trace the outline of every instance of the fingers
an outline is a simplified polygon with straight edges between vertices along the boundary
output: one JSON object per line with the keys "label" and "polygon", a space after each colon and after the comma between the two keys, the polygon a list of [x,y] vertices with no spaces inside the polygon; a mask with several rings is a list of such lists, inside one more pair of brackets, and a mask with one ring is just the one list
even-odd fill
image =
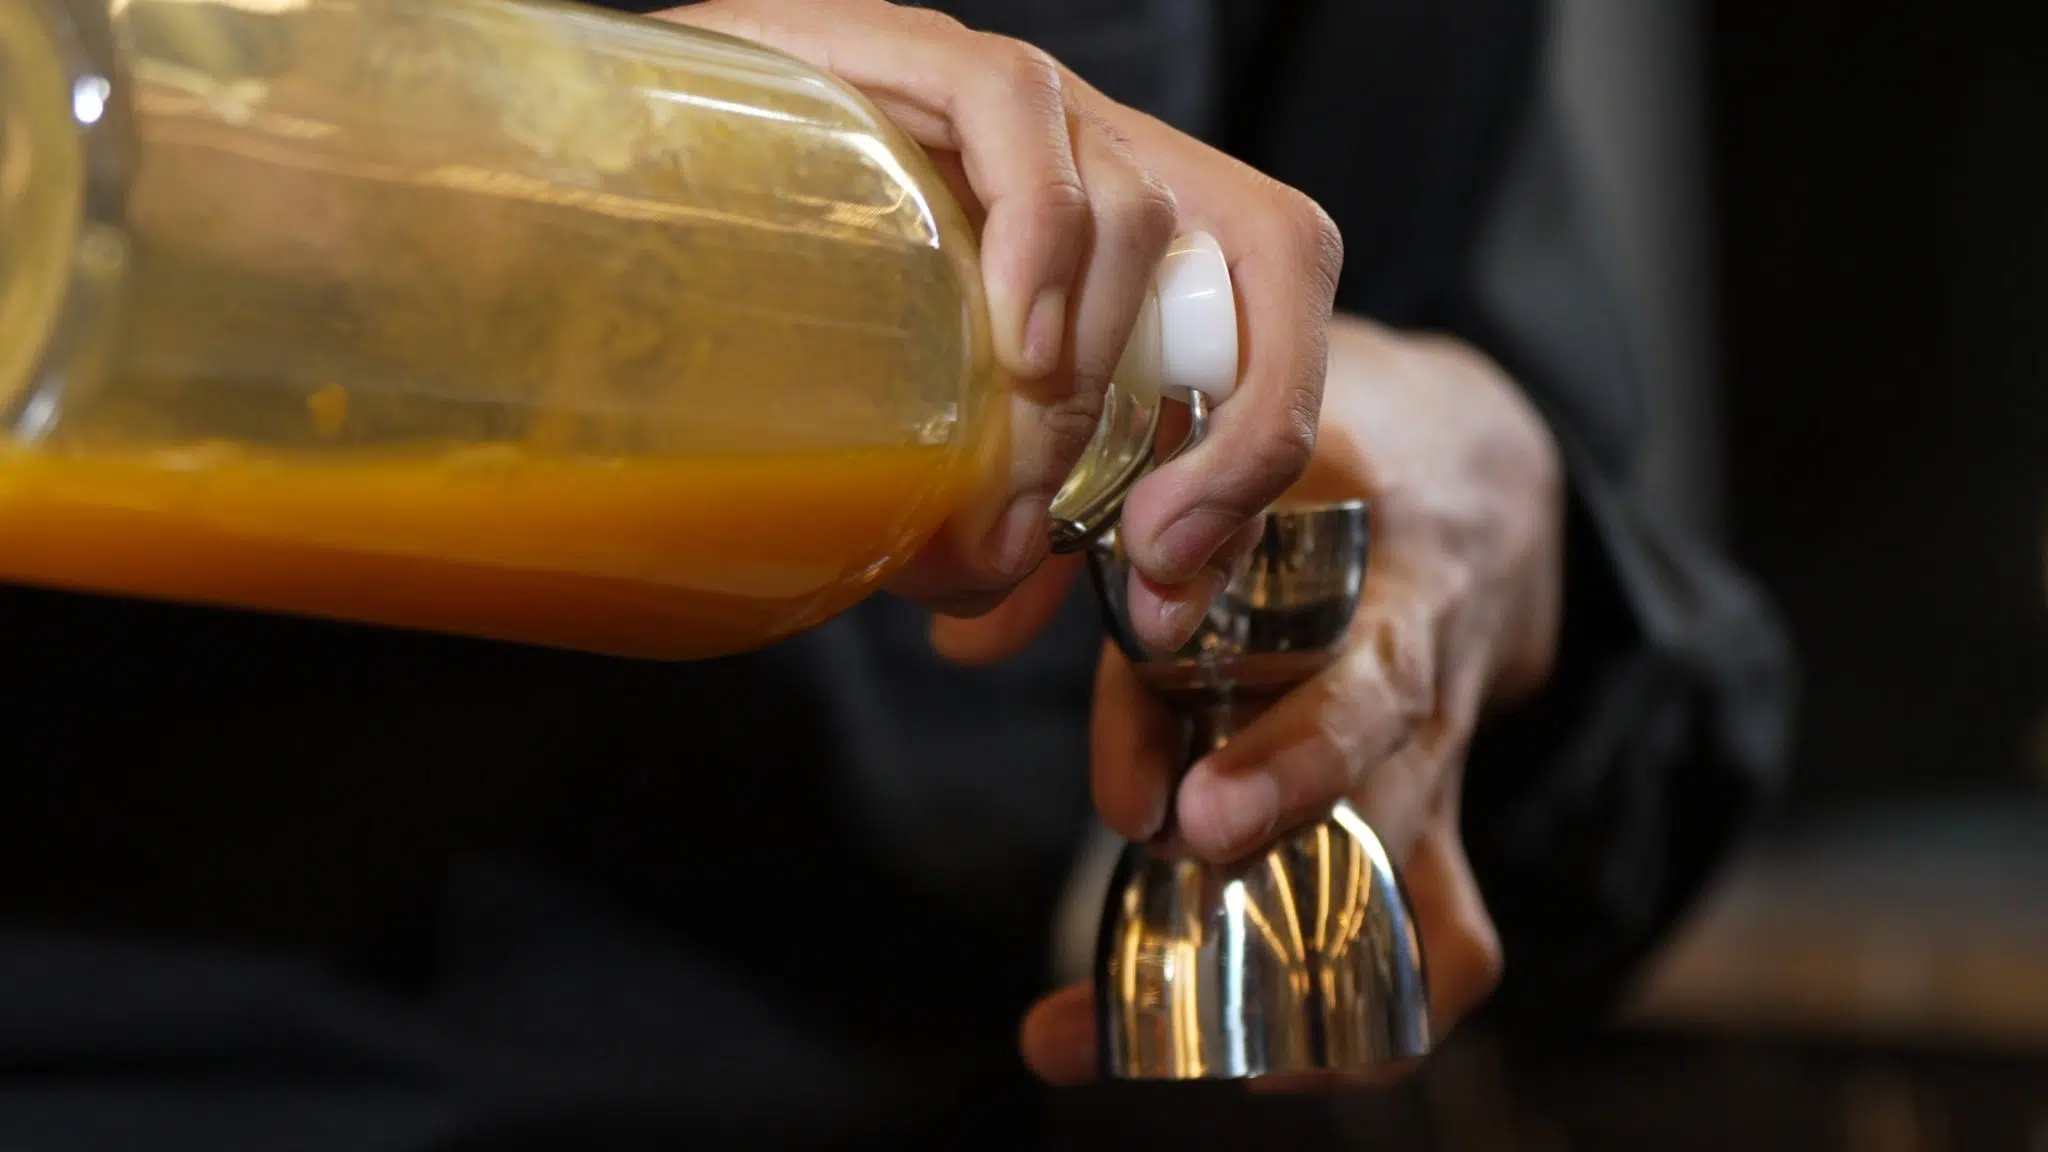
{"label": "fingers", "polygon": [[1428,966],[1433,1030],[1439,1044],[1495,991],[1503,974],[1504,960],[1498,932],[1487,909],[1452,815],[1434,826],[1418,843],[1403,873]]}
{"label": "fingers", "polygon": [[[992,578],[1006,582],[1039,561],[1049,548],[1049,505],[1085,450],[1102,412],[1105,390],[1127,344],[1146,293],[1175,233],[1177,217],[1172,194],[1137,161],[1125,143],[1102,121],[1076,113],[1068,133],[1088,207],[1081,256],[1071,282],[1060,287],[1067,337],[1048,375],[1018,383],[1013,401],[1018,408],[1009,423],[1010,506],[996,523],[983,551],[993,560]],[[993,246],[997,222],[993,215],[986,234]]]}
{"label": "fingers", "polygon": [[857,88],[918,143],[939,156],[942,173],[962,177],[981,221],[980,261],[997,361],[1019,385],[1016,402],[1028,411],[1006,425],[1009,483],[992,504],[967,511],[948,527],[942,549],[958,555],[904,580],[905,587],[939,584],[949,592],[1003,592],[1033,569],[1048,551],[1049,501],[1075,465],[1093,432],[1107,381],[1121,354],[1153,275],[1177,229],[1174,197],[1102,118],[1072,106],[1064,94],[1069,75],[1046,53],[1013,39],[973,31],[941,13],[871,0],[716,0],[670,12],[668,17],[767,43],[839,76]]}
{"label": "fingers", "polygon": [[925,148],[958,153],[976,200],[986,210],[983,261],[997,356],[1014,374],[1034,379],[1053,369],[1063,339],[1070,288],[1084,250],[1090,208],[1070,141],[1062,71],[1052,58],[1020,42],[984,35],[931,11],[874,2],[705,3],[672,10],[665,18],[727,32],[770,45],[836,75],[864,92],[889,118]]}
{"label": "fingers", "polygon": [[[1134,592],[1133,614],[1142,621],[1153,614],[1188,619],[1186,604],[1207,599],[1196,577],[1234,533],[1287,491],[1308,465],[1313,453],[1327,363],[1327,334],[1343,257],[1341,234],[1314,201],[1150,117],[1120,109],[1117,124],[1167,186],[1182,190],[1180,229],[1205,229],[1219,238],[1239,301],[1240,382],[1229,401],[1217,408],[1203,443],[1148,476],[1135,488],[1122,513],[1122,540],[1147,584]],[[1089,106],[1104,97],[1069,76],[1069,100]]]}
{"label": "fingers", "polygon": [[1200,198],[1196,223],[1218,236],[1239,289],[1243,380],[1212,421],[1206,442],[1140,482],[1123,512],[1124,536],[1139,575],[1131,590],[1133,626],[1153,648],[1178,647],[1221,582],[1218,554],[1249,520],[1286,490],[1310,459],[1321,399],[1326,335],[1342,252],[1336,228],[1312,201],[1157,121],[1106,100],[1042,52],[1021,42],[972,31],[942,14],[873,0],[711,0],[669,13],[669,17],[767,43],[848,80],[927,150],[959,157],[941,168],[964,184],[982,213],[981,263],[997,359],[1022,385],[1014,399],[1024,418],[1012,418],[998,441],[1007,444],[1010,483],[993,500],[962,511],[942,534],[943,559],[904,577],[902,587],[940,596],[1006,592],[1045,557],[1049,501],[1082,453],[1151,278],[1182,221],[1172,188]]}
{"label": "fingers", "polygon": [[1435,643],[1431,623],[1418,612],[1364,605],[1355,644],[1333,665],[1283,698],[1216,751],[1193,766],[1182,783],[1177,804],[1178,829],[1192,850],[1214,861],[1231,861],[1263,845],[1278,833],[1321,817],[1332,803],[1351,792],[1366,771],[1402,751],[1436,712]]}
{"label": "fingers", "polygon": [[[1069,125],[1075,158],[1088,199],[1090,227],[1075,286],[1070,362],[1065,365],[1075,388],[1100,395],[1122,356],[1141,304],[1177,231],[1178,213],[1174,194],[1139,162],[1128,144],[1107,122],[1087,112],[1074,111]],[[1092,414],[1083,436],[1094,431]]]}
{"label": "fingers", "polygon": [[1144,843],[1158,836],[1166,823],[1174,777],[1185,747],[1186,733],[1157,695],[1142,684],[1128,660],[1111,644],[1105,644],[1097,675],[1092,722],[1092,786],[1096,808],[1105,825],[1128,840]]}
{"label": "fingers", "polygon": [[1098,1074],[1096,1029],[1093,989],[1080,983],[1063,989],[1040,1001],[1024,1018],[1020,1031],[1020,1048],[1026,1065],[1045,1082],[1057,1086],[1072,1086],[1091,1082]]}
{"label": "fingers", "polygon": [[[1203,443],[1146,478],[1131,495],[1123,514],[1124,540],[1134,562],[1157,585],[1147,593],[1162,599],[1200,595],[1191,579],[1240,526],[1277,499],[1300,477],[1312,457],[1327,365],[1327,332],[1343,257],[1341,235],[1314,201],[1159,124],[1136,116],[1118,119],[1156,174],[1174,188],[1203,188],[1201,200],[1183,194],[1181,230],[1204,228],[1218,237],[1230,266],[1239,301],[1241,376],[1237,391],[1215,413]],[[1210,219],[1206,205],[1232,205],[1231,219]]]}
{"label": "fingers", "polygon": [[1060,611],[1073,585],[1082,560],[1077,555],[1050,558],[1008,596],[979,614],[970,610],[984,605],[944,605],[956,614],[935,616],[932,632],[933,648],[944,658],[970,666],[993,664],[1023,649]]}
{"label": "fingers", "polygon": [[1182,587],[1164,585],[1133,565],[1126,600],[1130,621],[1139,640],[1155,651],[1172,652],[1184,646],[1199,626],[1205,613],[1227,586],[1259,540],[1264,516],[1257,515],[1241,526]]}

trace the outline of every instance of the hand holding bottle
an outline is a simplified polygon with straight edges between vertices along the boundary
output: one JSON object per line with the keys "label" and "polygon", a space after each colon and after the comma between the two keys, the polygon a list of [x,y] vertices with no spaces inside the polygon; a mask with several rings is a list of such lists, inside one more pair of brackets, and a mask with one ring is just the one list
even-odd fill
{"label": "hand holding bottle", "polygon": [[[1008,489],[1003,504],[946,531],[897,580],[895,590],[952,615],[975,616],[999,603],[1046,558],[1049,502],[1083,451],[1155,270],[1176,234],[1201,229],[1219,241],[1237,287],[1242,357],[1236,394],[1215,415],[1203,444],[1143,479],[1124,506],[1122,534],[1134,560],[1133,617],[1147,642],[1171,648],[1185,638],[1220,584],[1233,538],[1299,477],[1312,452],[1322,393],[1327,331],[1342,253],[1338,231],[1312,200],[1148,116],[1108,100],[1042,51],[1015,40],[974,31],[943,15],[875,0],[708,0],[666,13],[672,19],[764,43],[828,70],[857,87],[931,153],[982,220],[983,270],[997,358],[1016,381]],[[1005,605],[1003,627],[976,629],[962,656],[991,656],[1029,636],[1057,604],[1057,596],[1029,595]]]}

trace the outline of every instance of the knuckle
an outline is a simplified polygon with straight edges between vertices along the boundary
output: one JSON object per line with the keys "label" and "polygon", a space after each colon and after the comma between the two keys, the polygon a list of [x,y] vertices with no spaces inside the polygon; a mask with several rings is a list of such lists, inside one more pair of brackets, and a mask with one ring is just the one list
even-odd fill
{"label": "knuckle", "polygon": [[1026,102],[1029,107],[1043,111],[1058,111],[1064,119],[1065,98],[1063,69],[1057,60],[1043,49],[1016,39],[987,33],[983,42],[991,47],[991,55],[997,66],[990,71],[1009,99]]}
{"label": "knuckle", "polygon": [[1061,226],[1079,227],[1091,211],[1089,193],[1069,167],[1064,171],[1052,173],[1037,189],[1035,195],[1035,210],[1043,219]]}
{"label": "knuckle", "polygon": [[1112,380],[1119,360],[1118,350],[1101,341],[1089,341],[1071,349],[1071,384],[1076,395],[1103,396]]}
{"label": "knuckle", "polygon": [[1473,563],[1462,558],[1463,552],[1452,553],[1458,559],[1447,559],[1428,568],[1427,572],[1434,594],[1435,611],[1439,616],[1448,615],[1455,611],[1457,606],[1468,602],[1473,598],[1482,581]]}
{"label": "knuckle", "polygon": [[1389,705],[1405,734],[1416,732],[1432,718],[1436,710],[1436,677],[1434,645],[1428,631],[1406,614],[1380,613],[1369,622],[1368,646],[1374,678],[1387,695]]}
{"label": "knuckle", "polygon": [[1104,402],[1101,390],[1097,388],[1077,388],[1045,410],[1042,427],[1046,435],[1055,471],[1054,484],[1061,480],[1080,458],[1095,434]]}
{"label": "knuckle", "polygon": [[1134,165],[1134,178],[1129,185],[1110,196],[1096,210],[1099,228],[1113,237],[1112,241],[1141,256],[1156,258],[1172,240],[1179,223],[1178,204],[1173,192],[1149,172]]}
{"label": "knuckle", "polygon": [[1328,213],[1315,199],[1296,189],[1276,183],[1278,201],[1276,209],[1269,218],[1273,241],[1296,263],[1300,265],[1318,291],[1327,296],[1334,296],[1344,259],[1344,241],[1339,227]]}
{"label": "knuckle", "polygon": [[1359,684],[1349,677],[1329,676],[1310,681],[1306,687],[1312,694],[1308,713],[1311,718],[1311,729],[1305,736],[1316,762],[1328,766],[1328,773],[1319,781],[1332,796],[1345,790],[1362,765],[1361,748],[1363,735],[1362,710],[1363,702]]}
{"label": "knuckle", "polygon": [[929,8],[896,4],[886,0],[880,0],[873,5],[901,22],[900,27],[909,34],[935,38],[954,37],[965,31],[965,27],[958,19],[947,13]]}

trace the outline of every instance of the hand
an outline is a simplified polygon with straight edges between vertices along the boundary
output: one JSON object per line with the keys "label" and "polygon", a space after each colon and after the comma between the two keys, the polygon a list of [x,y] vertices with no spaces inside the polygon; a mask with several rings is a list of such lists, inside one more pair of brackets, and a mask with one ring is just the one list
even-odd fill
{"label": "hand", "polygon": [[[1132,600],[1139,635],[1159,647],[1179,646],[1222,581],[1218,552],[1300,475],[1312,451],[1341,242],[1327,216],[1308,198],[1089,87],[1047,54],[1015,40],[972,31],[943,15],[875,0],[704,0],[664,16],[772,46],[837,75],[859,89],[933,155],[985,217],[981,251],[995,346],[1001,365],[1019,381],[1011,454],[1015,466],[1004,504],[950,527],[900,578],[894,590],[956,615],[985,613],[1046,557],[1050,500],[1084,447],[1154,271],[1176,234],[1208,230],[1223,246],[1240,295],[1242,368],[1238,390],[1219,411],[1204,445],[1145,479],[1128,499],[1122,522],[1135,565]],[[940,645],[963,659],[987,659],[1008,653],[1044,622],[1053,602],[1038,596],[1017,602],[998,626],[937,634]]]}
{"label": "hand", "polygon": [[[1174,804],[1174,846],[1222,862],[1256,851],[1282,832],[1315,821],[1340,796],[1351,796],[1404,873],[1430,969],[1433,1020],[1440,1036],[1491,993],[1502,968],[1498,940],[1462,846],[1458,819],[1463,757],[1486,705],[1535,690],[1548,675],[1559,627],[1562,556],[1561,466],[1547,427],[1498,368],[1468,348],[1446,339],[1400,335],[1348,318],[1332,327],[1329,387],[1317,456],[1293,494],[1309,500],[1368,499],[1374,536],[1364,595],[1344,653],[1326,672],[1276,703],[1221,750],[1193,766],[1173,796],[1170,786],[1184,737],[1118,652],[1106,647],[1097,682],[1093,733],[1095,797],[1104,821],[1127,838],[1147,841],[1161,830]],[[1093,1076],[1096,1050],[1089,988],[1059,992],[1033,1009],[1021,1035],[1026,1059],[1046,1079],[1064,1083]]]}

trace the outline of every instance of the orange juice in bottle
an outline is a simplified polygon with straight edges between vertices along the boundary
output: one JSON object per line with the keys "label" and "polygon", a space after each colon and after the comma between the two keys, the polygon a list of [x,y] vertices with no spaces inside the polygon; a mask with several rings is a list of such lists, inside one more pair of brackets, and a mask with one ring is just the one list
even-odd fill
{"label": "orange juice in bottle", "polygon": [[[992,367],[972,228],[918,148],[847,87],[767,49],[708,33],[532,0],[0,0],[0,581],[322,616],[639,656],[689,659],[758,647],[830,618],[884,583],[990,475],[1001,384]],[[1170,306],[1149,308],[1096,443],[1062,499],[1081,507],[1112,503],[1149,449],[1161,383],[1171,385]],[[1216,288],[1221,256],[1198,244],[1182,251]]]}

